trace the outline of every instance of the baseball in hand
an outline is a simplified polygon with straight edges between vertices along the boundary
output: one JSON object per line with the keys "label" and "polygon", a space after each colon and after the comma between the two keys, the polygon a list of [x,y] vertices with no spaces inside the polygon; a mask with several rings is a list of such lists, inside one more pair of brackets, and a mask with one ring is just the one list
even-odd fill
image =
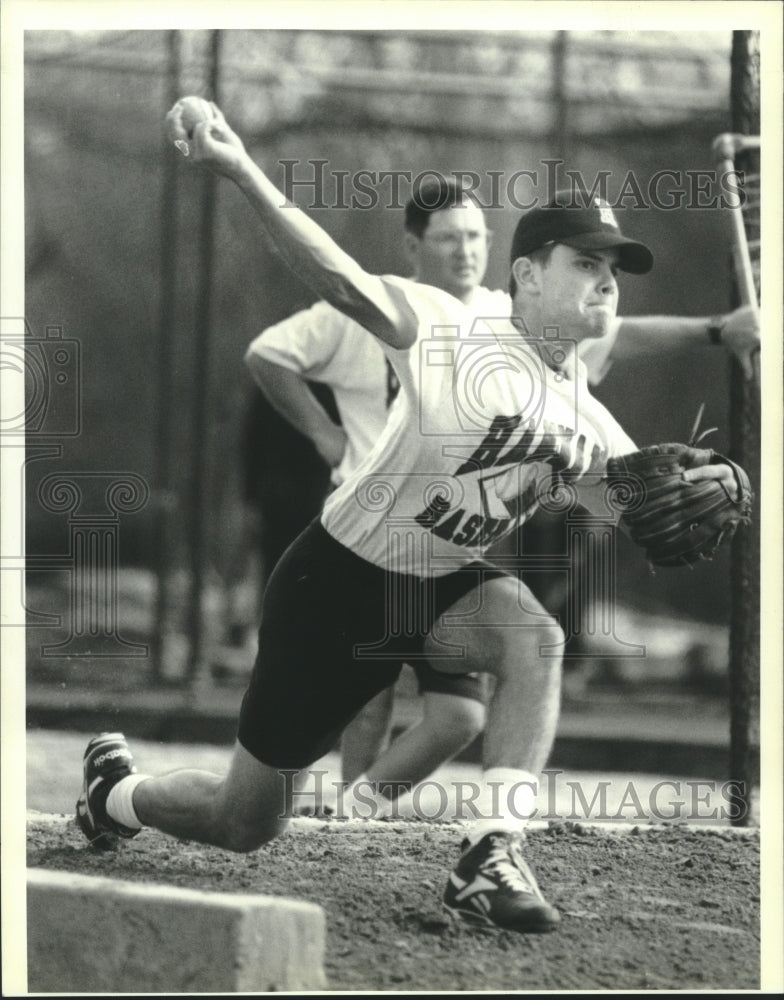
{"label": "baseball in hand", "polygon": [[203,98],[196,96],[186,96],[176,102],[166,116],[166,125],[169,138],[184,156],[189,156],[188,140],[193,139],[193,128],[201,122],[206,121],[217,120],[218,116],[212,104]]}

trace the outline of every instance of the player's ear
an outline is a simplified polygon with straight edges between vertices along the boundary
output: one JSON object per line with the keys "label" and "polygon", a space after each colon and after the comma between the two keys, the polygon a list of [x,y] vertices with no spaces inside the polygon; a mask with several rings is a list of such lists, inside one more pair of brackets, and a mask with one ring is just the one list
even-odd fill
{"label": "player's ear", "polygon": [[529,294],[539,294],[541,289],[538,270],[529,257],[519,257],[512,263],[511,270],[518,289]]}

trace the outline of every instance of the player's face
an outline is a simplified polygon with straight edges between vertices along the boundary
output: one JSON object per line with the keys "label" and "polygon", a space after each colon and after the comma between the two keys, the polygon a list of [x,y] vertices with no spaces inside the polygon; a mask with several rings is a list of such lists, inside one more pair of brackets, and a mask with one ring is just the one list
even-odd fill
{"label": "player's face", "polygon": [[616,249],[598,250],[579,250],[559,243],[553,250],[548,262],[541,267],[541,303],[543,324],[560,327],[564,336],[577,340],[602,337],[608,333],[617,310],[618,300],[617,272],[618,254]]}
{"label": "player's face", "polygon": [[492,234],[487,230],[482,210],[472,203],[432,212],[428,226],[421,238],[412,237],[409,244],[418,280],[439,288],[463,300],[467,300],[483,279],[487,268],[488,251]]}

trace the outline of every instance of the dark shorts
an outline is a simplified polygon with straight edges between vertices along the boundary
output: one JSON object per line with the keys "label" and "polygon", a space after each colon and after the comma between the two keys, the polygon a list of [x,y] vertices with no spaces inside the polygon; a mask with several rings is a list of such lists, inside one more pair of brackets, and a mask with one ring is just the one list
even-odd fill
{"label": "dark shorts", "polygon": [[[485,562],[474,562],[445,577],[426,579],[389,573],[361,559],[330,536],[317,520],[312,523],[286,551],[267,582],[261,619],[258,654],[241,707],[238,736],[240,742],[257,760],[274,767],[303,768],[333,750],[343,729],[372,697],[396,682],[404,663],[424,666],[423,643],[437,618],[459,599],[487,579],[509,575]],[[439,673],[433,658],[421,689],[454,692],[457,680],[467,682],[466,690],[477,691],[481,677]]]}

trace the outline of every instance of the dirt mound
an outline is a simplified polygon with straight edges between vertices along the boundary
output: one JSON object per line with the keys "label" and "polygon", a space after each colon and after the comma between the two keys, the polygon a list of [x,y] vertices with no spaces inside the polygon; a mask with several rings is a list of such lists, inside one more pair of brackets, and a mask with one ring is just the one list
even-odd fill
{"label": "dirt mound", "polygon": [[575,823],[538,824],[529,832],[526,854],[549,901],[560,909],[564,921],[558,933],[523,937],[509,932],[483,933],[453,924],[440,906],[445,879],[456,858],[462,829],[454,824],[416,822],[351,822],[296,819],[284,838],[244,857],[169,838],[148,829],[110,854],[89,850],[70,818],[53,819],[31,813],[28,824],[28,866],[223,892],[264,893],[319,903],[326,911],[328,932],[325,965],[330,989],[366,991],[755,990],[760,981],[759,831],[660,824],[626,829]]}

